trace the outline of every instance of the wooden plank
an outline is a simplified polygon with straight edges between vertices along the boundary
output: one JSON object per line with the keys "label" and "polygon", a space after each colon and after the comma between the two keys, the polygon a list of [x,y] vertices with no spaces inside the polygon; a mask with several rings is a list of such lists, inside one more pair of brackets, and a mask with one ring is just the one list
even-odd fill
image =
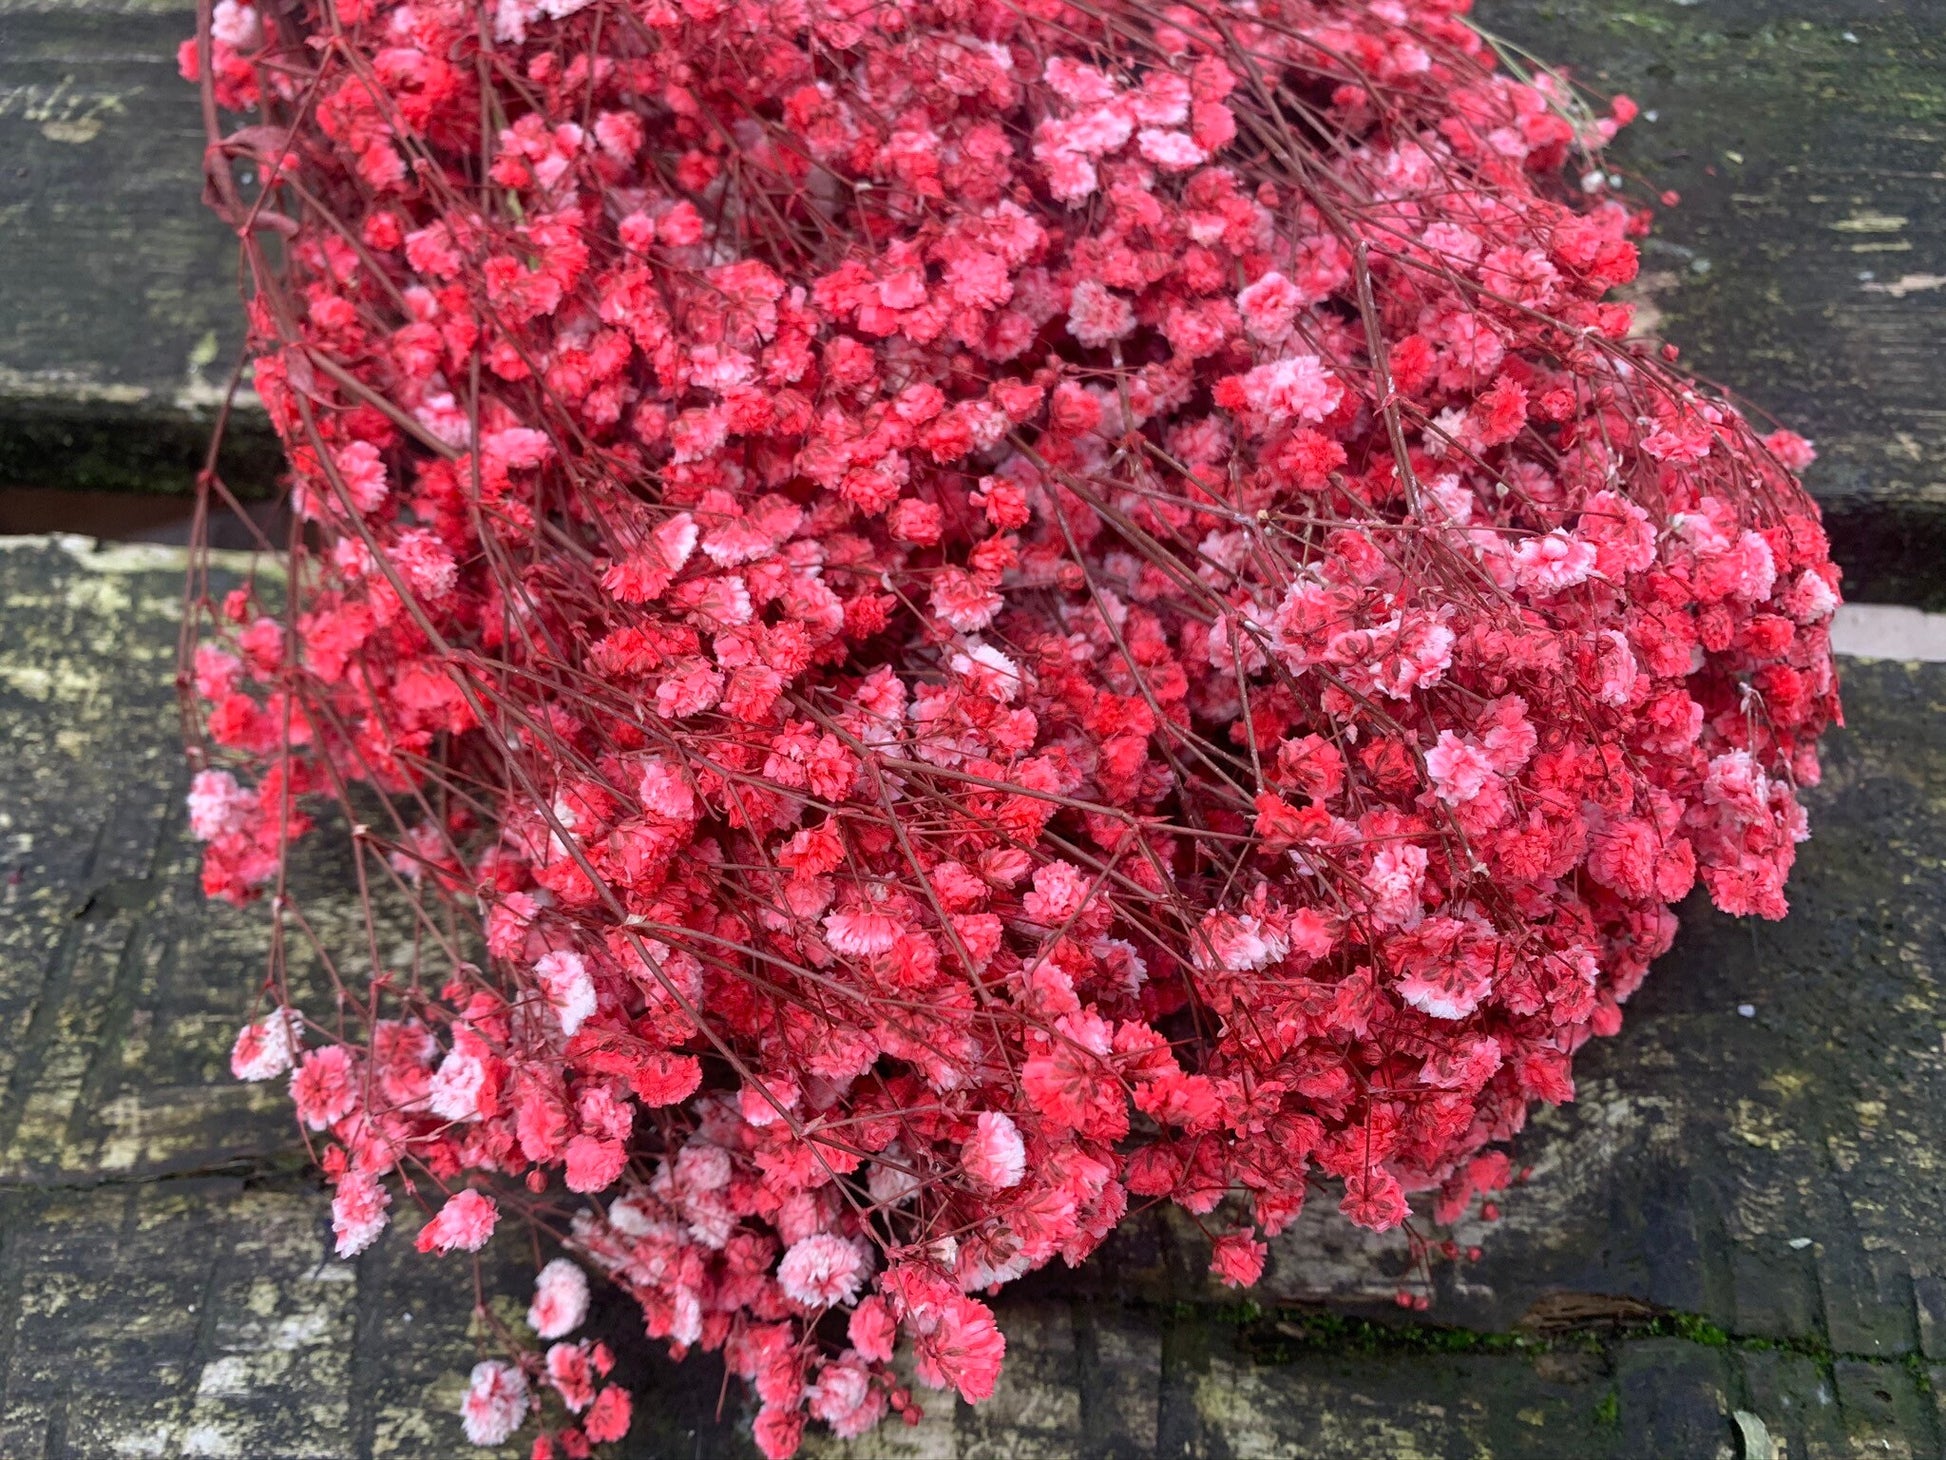
{"label": "wooden plank", "polygon": [[1845,8],[1801,0],[1477,0],[1478,22],[1602,91],[1626,91],[1646,109],[1617,149],[1620,163],[1681,194],[1682,204],[1663,213],[1644,252],[1643,294],[1692,367],[1729,385],[1817,441],[1823,456],[1810,472],[1853,598],[1946,606],[1946,413],[1940,405],[1946,312],[1946,6],[1931,0]]}
{"label": "wooden plank", "polygon": [[[1946,991],[1946,666],[1848,662],[1849,728],[1834,736],[1785,924],[1736,924],[1691,906],[1682,938],[1632,1003],[1624,1032],[1579,1056],[1579,1102],[1538,1117],[1517,1148],[1534,1179],[1502,1199],[1503,1218],[1460,1227],[1483,1259],[1410,1271],[1402,1242],[1352,1231],[1318,1200],[1247,1301],[1208,1282],[1202,1239],[1184,1224],[1136,1223],[1082,1271],[1038,1274],[999,1300],[1011,1354],[1002,1389],[984,1409],[934,1402],[918,1428],[893,1427],[837,1456],[1690,1455],[1736,1444],[1732,1409],[1756,1411],[1795,1456],[1938,1452],[1935,1368],[1946,1381],[1946,1198]],[[203,903],[179,803],[184,784],[170,683],[181,554],[16,540],[0,552],[0,725],[10,752],[0,764],[0,1254],[0,1455],[420,1456],[459,1453],[451,1406],[474,1355],[467,1269],[412,1252],[410,1218],[351,1266],[329,1260],[327,1201],[304,1167],[283,1093],[231,1083],[224,1054],[263,968],[264,913]],[[742,1397],[716,1422],[721,1368],[705,1355],[676,1367],[646,1349],[627,1301],[608,1295],[597,1318],[642,1392],[642,1428],[622,1454],[749,1455]],[[321,834],[298,875],[307,909],[350,930],[344,866]],[[532,1259],[513,1231],[488,1252],[487,1285],[515,1310]],[[1406,1327],[1391,1298],[1402,1287],[1433,1299]]]}
{"label": "wooden plank", "polygon": [[[203,456],[212,407],[242,338],[234,248],[224,229],[199,206],[202,133],[195,93],[176,74],[175,47],[193,28],[194,6],[148,0],[7,0],[0,4],[0,301],[0,482],[155,491],[186,491]],[[246,419],[227,465],[242,478],[266,485],[275,469],[265,427]]]}
{"label": "wooden plank", "polygon": [[[1653,115],[1626,133],[1620,161],[1684,195],[1647,249],[1642,295],[1695,365],[1818,439],[1825,456],[1812,473],[1855,597],[1946,606],[1946,426],[1935,363],[1946,343],[1946,71],[1946,4],[1917,0],[1848,17],[1812,0],[1574,0],[1480,0],[1478,20],[1519,47],[1573,66],[1593,86],[1630,91]],[[175,76],[174,47],[193,27],[193,7],[176,0],[0,0],[0,334],[0,482],[181,492],[200,458],[210,400],[235,354],[240,321],[230,240],[200,206],[202,134],[194,93]],[[226,469],[237,482],[262,489],[275,477],[275,454],[262,432],[244,429]]]}

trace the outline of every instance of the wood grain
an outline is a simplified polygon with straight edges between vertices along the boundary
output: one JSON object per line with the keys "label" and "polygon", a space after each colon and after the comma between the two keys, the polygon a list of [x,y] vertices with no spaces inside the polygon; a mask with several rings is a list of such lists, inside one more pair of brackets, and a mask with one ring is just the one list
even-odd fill
{"label": "wood grain", "polygon": [[[1512,47],[1570,65],[1591,87],[1631,92],[1654,115],[1625,132],[1618,163],[1684,196],[1659,222],[1638,293],[1694,365],[1816,439],[1825,454],[1812,473],[1853,598],[1946,606],[1946,419],[1939,366],[1946,325],[1946,6],[1937,0],[1875,0],[1839,11],[1817,0],[1480,0],[1478,21]],[[193,27],[193,7],[176,0],[0,0],[0,310],[0,483],[183,492],[201,458],[210,401],[234,359],[240,332],[232,246],[200,205],[202,136],[194,94],[175,74],[174,47]],[[245,418],[225,467],[234,482],[262,491],[275,477],[276,455],[257,418]]]}
{"label": "wood grain", "polygon": [[[1038,1274],[997,1301],[1010,1352],[1000,1392],[982,1409],[934,1399],[917,1428],[890,1427],[850,1448],[815,1440],[815,1456],[1043,1457],[1736,1456],[1735,1409],[1757,1414],[1791,1457],[1941,1454],[1937,1394],[1946,1393],[1946,1118],[1946,666],[1848,663],[1849,727],[1834,737],[1784,924],[1738,924],[1690,906],[1681,939],[1633,1002],[1623,1034],[1581,1052],[1576,1104],[1541,1114],[1517,1145],[1533,1180],[1502,1198],[1502,1219],[1461,1225],[1482,1260],[1411,1270],[1402,1242],[1353,1231],[1321,1199],[1276,1247],[1265,1284],[1241,1296],[1209,1281],[1205,1240],[1186,1223],[1140,1219],[1081,1271]],[[265,913],[203,903],[180,806],[184,784],[170,682],[183,560],[170,549],[94,551],[75,541],[0,540],[0,730],[0,1145],[0,1457],[299,1456],[336,1460],[465,1454],[451,1411],[477,1350],[468,1267],[415,1254],[411,1199],[382,1243],[349,1265],[330,1258],[327,1199],[308,1172],[281,1091],[233,1084],[224,1056],[264,969]],[[609,1294],[595,1316],[639,1391],[638,1430],[617,1453],[643,1457],[749,1456],[748,1412],[708,1355],[675,1366],[648,1349],[626,1301]],[[346,867],[327,831],[308,843],[297,884],[311,914],[350,930]],[[511,1229],[485,1253],[486,1290],[516,1319],[533,1257]],[[1408,1324],[1391,1301],[1401,1286],[1433,1301]]]}

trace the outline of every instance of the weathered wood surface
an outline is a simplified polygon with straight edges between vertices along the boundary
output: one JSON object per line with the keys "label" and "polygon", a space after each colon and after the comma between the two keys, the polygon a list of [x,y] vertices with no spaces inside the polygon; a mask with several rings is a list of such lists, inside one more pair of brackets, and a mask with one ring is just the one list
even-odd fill
{"label": "weathered wood surface", "polygon": [[[1630,91],[1654,114],[1626,132],[1619,160],[1684,194],[1649,246],[1641,292],[1694,363],[1819,440],[1826,455],[1813,471],[1854,596],[1946,607],[1946,425],[1935,362],[1946,334],[1946,2],[1875,0],[1846,9],[1804,0],[1479,0],[1479,22],[1534,54],[1572,65],[1591,86]],[[175,74],[174,46],[193,29],[193,6],[182,0],[0,0],[0,321],[0,482],[183,491],[200,461],[209,406],[235,357],[240,320],[230,240],[200,206],[202,133],[195,95]],[[245,424],[228,469],[241,485],[263,487],[276,456]]]}
{"label": "weathered wood surface", "polygon": [[1641,290],[1690,364],[1817,439],[1823,457],[1810,472],[1855,596],[1946,607],[1946,413],[1940,409],[1942,347],[1946,340],[1946,5],[1934,0],[1869,0],[1853,5],[1797,0],[1477,0],[1480,24],[1602,91],[1627,91],[1646,109],[1616,152],[1623,165],[1682,195],[1645,247]]}
{"label": "weathered wood surface", "polygon": [[[141,491],[186,490],[203,458],[213,406],[234,362],[242,330],[234,245],[200,203],[203,140],[198,100],[176,73],[175,47],[194,27],[194,6],[177,0],[0,0],[0,280],[0,481]],[[275,467],[263,427],[245,422],[229,463],[241,474],[266,480]]]}
{"label": "weathered wood surface", "polygon": [[[1458,1235],[1486,1249],[1479,1263],[1433,1267],[1431,1312],[1402,1327],[1391,1295],[1424,1286],[1395,1241],[1360,1238],[1320,1208],[1276,1248],[1267,1282],[1249,1306],[1207,1283],[1198,1239],[1158,1222],[1137,1227],[1081,1272],[1043,1274],[999,1300],[1011,1354],[1000,1394],[979,1410],[936,1402],[924,1424],[814,1454],[901,1457],[1639,1457],[1738,1456],[1734,1409],[1758,1414],[1791,1457],[1938,1456],[1946,1442],[1946,1082],[1946,717],[1946,666],[1848,663],[1849,728],[1834,737],[1786,923],[1734,924],[1692,907],[1681,940],[1636,999],[1623,1035],[1582,1052],[1577,1105],[1547,1113],[1519,1143],[1534,1180]],[[409,1219],[353,1264],[330,1259],[325,1197],[307,1173],[280,1092],[235,1086],[224,1067],[228,1040],[262,973],[264,913],[205,905],[179,807],[184,781],[170,681],[181,559],[163,550],[90,551],[73,541],[0,550],[0,858],[0,1336],[0,1457],[432,1457],[465,1454],[451,1410],[475,1353],[467,1268],[413,1254]],[[631,1457],[749,1456],[737,1396],[716,1422],[721,1370],[706,1356],[672,1367],[634,1340],[624,1301],[600,1310],[641,1396]],[[302,875],[307,911],[327,921],[352,915],[341,869],[320,837]],[[519,1294],[532,1259],[514,1234],[486,1253],[488,1291]]]}

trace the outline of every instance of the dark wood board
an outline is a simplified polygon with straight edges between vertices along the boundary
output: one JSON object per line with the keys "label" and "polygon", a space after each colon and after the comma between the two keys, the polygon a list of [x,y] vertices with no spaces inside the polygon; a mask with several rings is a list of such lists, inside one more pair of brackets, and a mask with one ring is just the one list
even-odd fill
{"label": "dark wood board", "polygon": [[[1482,0],[1479,23],[1523,50],[1570,66],[1590,87],[1631,92],[1655,115],[1626,132],[1618,161],[1684,196],[1660,221],[1639,293],[1695,366],[1817,440],[1825,455],[1812,472],[1854,598],[1946,606],[1946,418],[1938,358],[1946,317],[1946,4],[1860,0],[1830,6],[1806,0]],[[174,0],[0,0],[0,312],[0,483],[181,493],[200,464],[211,402],[234,360],[241,326],[232,243],[200,206],[202,134],[196,96],[175,74],[175,45],[193,29],[193,8]],[[259,422],[244,418],[225,469],[241,488],[266,490],[277,458]]]}
{"label": "dark wood board", "polygon": [[[1534,1178],[1455,1235],[1484,1249],[1480,1261],[1409,1271],[1402,1242],[1354,1232],[1320,1202],[1275,1248],[1265,1283],[1245,1300],[1206,1278],[1203,1240],[1180,1223],[1137,1222],[1085,1268],[1037,1275],[998,1300],[1011,1354],[1001,1392],[983,1409],[936,1401],[916,1431],[894,1426],[849,1454],[960,1457],[1640,1457],[1738,1455],[1732,1410],[1756,1412],[1794,1457],[1940,1454],[1946,1372],[1946,817],[1946,666],[1846,662],[1850,727],[1835,734],[1783,924],[1736,923],[1690,905],[1678,943],[1631,1005],[1624,1031],[1581,1052],[1576,1104],[1544,1112],[1517,1145]],[[355,1264],[329,1258],[327,1199],[307,1170],[282,1090],[232,1083],[225,1054],[265,967],[266,912],[204,903],[180,804],[185,782],[170,682],[182,568],[179,552],[18,541],[0,551],[0,728],[0,1120],[0,1456],[452,1456],[464,1453],[451,1409],[475,1355],[468,1268],[412,1252],[410,1215]],[[599,1316],[640,1387],[642,1427],[620,1454],[680,1458],[750,1454],[741,1394],[715,1420],[722,1370],[706,1355],[676,1367],[649,1351],[621,1299]],[[342,850],[325,829],[306,845],[296,884],[307,912],[343,950],[360,946]],[[516,1318],[532,1256],[512,1229],[486,1253],[488,1287]],[[1429,1295],[1431,1308],[1405,1322],[1392,1300],[1400,1288]]]}

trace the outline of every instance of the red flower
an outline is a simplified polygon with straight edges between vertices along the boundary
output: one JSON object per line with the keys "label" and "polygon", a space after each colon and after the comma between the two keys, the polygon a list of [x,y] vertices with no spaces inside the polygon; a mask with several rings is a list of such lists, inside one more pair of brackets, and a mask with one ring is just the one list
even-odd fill
{"label": "red flower", "polygon": [[[240,1076],[281,1074],[321,1148],[343,1253],[383,1230],[393,1174],[457,1193],[422,1231],[425,1248],[475,1250],[498,1222],[576,1207],[531,1312],[550,1338],[580,1322],[579,1272],[616,1280],[674,1352],[710,1347],[756,1392],[764,1453],[794,1451],[808,1414],[846,1437],[913,1407],[891,1367],[903,1332],[922,1380],[977,1401],[994,1388],[1005,1342],[976,1293],[1097,1248],[1138,1195],[1206,1215],[1241,1190],[1256,1226],[1217,1237],[1213,1271],[1247,1284],[1321,1175],[1351,1221],[1386,1231],[1429,1191],[1438,1217],[1505,1181],[1490,1146],[1535,1101],[1572,1097],[1571,1050],[1619,1020],[1697,878],[1722,908],[1780,916],[1821,731],[1839,713],[1828,638],[1839,578],[1797,471],[1811,452],[1677,373],[1606,292],[1633,277],[1646,216],[1590,158],[1618,127],[1506,73],[1446,0],[1267,2],[1259,27],[1219,34],[1188,10],[990,16],[647,0],[623,28],[584,0],[499,0],[485,82],[455,63],[480,45],[467,13],[381,0],[265,11],[223,0],[212,17],[212,100],[261,112],[220,151],[281,242],[244,231],[255,385],[288,449],[299,534],[276,612],[245,587],[204,606],[185,682],[201,742],[189,803],[209,892],[238,902],[274,886],[323,796],[348,812],[366,870],[409,901],[408,947],[324,946],[345,994],[323,1026],[273,1013],[238,1038]],[[557,1343],[544,1371],[582,1419],[535,1446],[574,1457],[626,1431],[630,1407],[600,1346]],[[532,1355],[475,1374],[467,1431],[501,1443],[525,1418]],[[1301,191],[1236,138],[1290,133],[1264,95],[1311,98]]]}

